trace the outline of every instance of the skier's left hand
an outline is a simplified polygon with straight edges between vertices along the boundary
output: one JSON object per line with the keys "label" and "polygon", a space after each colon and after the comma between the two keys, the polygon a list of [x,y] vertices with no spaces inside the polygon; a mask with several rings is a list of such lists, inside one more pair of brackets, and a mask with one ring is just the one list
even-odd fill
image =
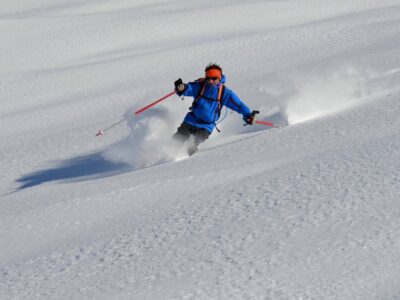
{"label": "skier's left hand", "polygon": [[258,112],[260,111],[257,111],[253,110],[252,113],[247,114],[243,116],[243,119],[246,123],[246,125],[253,125],[255,119],[255,115],[260,113]]}

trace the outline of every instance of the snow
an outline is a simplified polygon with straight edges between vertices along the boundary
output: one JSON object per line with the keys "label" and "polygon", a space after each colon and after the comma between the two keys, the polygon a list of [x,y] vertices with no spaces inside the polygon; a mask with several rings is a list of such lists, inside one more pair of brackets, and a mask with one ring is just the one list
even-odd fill
{"label": "snow", "polygon": [[[400,299],[400,162],[400,106],[400,1],[340,0],[328,2],[320,0],[254,1],[89,0],[37,1],[14,1],[0,4],[0,31],[2,37],[0,79],[1,102],[0,111],[0,299]],[[261,111],[260,119],[283,125],[273,129],[260,125],[244,126],[240,115],[231,112],[195,155],[190,158],[170,139],[191,103],[191,99],[174,96],[134,118],[133,112],[172,91],[174,80],[180,77],[187,81],[201,77],[205,66],[212,61],[222,65],[228,84],[250,107]],[[124,119],[122,123],[96,138],[96,132]]]}

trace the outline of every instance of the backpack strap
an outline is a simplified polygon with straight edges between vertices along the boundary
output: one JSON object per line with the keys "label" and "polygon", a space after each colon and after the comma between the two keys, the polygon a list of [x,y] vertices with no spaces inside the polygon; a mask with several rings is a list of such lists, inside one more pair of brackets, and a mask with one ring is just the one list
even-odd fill
{"label": "backpack strap", "polygon": [[222,108],[221,101],[222,101],[225,90],[225,88],[224,84],[221,84],[219,88],[218,97],[217,99],[218,103],[218,117],[220,116],[221,108]]}
{"label": "backpack strap", "polygon": [[[221,102],[223,98],[225,90],[225,85],[223,84],[222,83],[219,89],[217,101],[218,101],[218,109],[216,113],[217,113],[218,119],[220,118],[221,111],[222,107]],[[218,131],[216,132],[220,132],[220,130],[217,126],[216,121],[214,121],[215,127],[215,129]]]}

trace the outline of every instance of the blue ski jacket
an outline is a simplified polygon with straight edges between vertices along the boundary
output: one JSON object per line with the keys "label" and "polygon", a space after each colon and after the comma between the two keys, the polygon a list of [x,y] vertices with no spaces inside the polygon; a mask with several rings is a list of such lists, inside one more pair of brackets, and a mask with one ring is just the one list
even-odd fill
{"label": "blue ski jacket", "polygon": [[[196,127],[206,129],[211,133],[215,127],[220,115],[218,112],[218,94],[220,85],[225,83],[226,79],[224,74],[219,84],[215,86],[206,82],[189,82],[186,89],[183,94],[185,96],[189,96],[196,97],[200,94],[203,84],[207,84],[206,85],[203,95],[196,101],[196,105],[193,106],[191,111],[185,116],[184,122]],[[229,89],[225,86],[221,101],[220,109],[225,106],[245,116],[252,113],[250,110],[233,91]]]}

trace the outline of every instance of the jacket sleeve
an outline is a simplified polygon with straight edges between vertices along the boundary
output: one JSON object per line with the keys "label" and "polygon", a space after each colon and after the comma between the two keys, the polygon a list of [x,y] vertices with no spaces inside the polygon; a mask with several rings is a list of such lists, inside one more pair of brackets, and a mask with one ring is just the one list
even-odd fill
{"label": "jacket sleeve", "polygon": [[235,111],[244,116],[248,114],[251,114],[251,111],[246,104],[244,104],[241,100],[234,92],[230,91],[228,97],[225,102],[225,106]]}
{"label": "jacket sleeve", "polygon": [[200,87],[201,87],[200,83],[196,82],[189,82],[188,84],[187,82],[187,87],[183,94],[185,96],[191,96],[193,97],[197,96],[200,92]]}

